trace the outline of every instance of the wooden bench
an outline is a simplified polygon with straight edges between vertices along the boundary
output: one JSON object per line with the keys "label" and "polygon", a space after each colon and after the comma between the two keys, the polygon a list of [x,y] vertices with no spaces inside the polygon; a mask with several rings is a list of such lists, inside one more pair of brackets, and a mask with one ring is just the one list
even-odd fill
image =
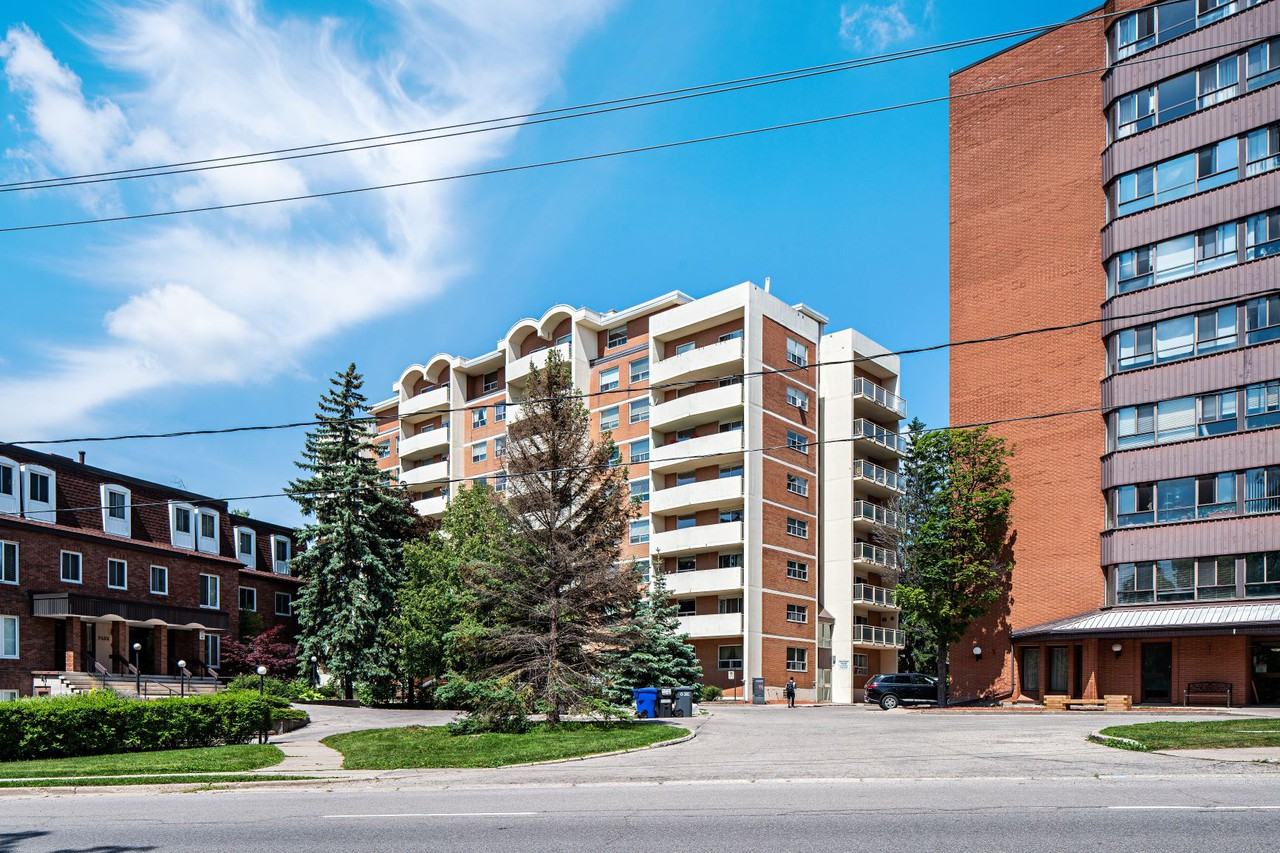
{"label": "wooden bench", "polygon": [[1227,708],[1232,707],[1233,684],[1228,682],[1212,681],[1190,682],[1184,691],[1184,706],[1188,706],[1191,696],[1221,696],[1226,698]]}
{"label": "wooden bench", "polygon": [[1131,696],[1127,695],[1113,694],[1098,698],[1089,699],[1079,698],[1074,698],[1064,695],[1046,695],[1043,702],[1046,711],[1065,711],[1071,709],[1088,709],[1095,710],[1099,709],[1110,712],[1130,711],[1132,706]]}

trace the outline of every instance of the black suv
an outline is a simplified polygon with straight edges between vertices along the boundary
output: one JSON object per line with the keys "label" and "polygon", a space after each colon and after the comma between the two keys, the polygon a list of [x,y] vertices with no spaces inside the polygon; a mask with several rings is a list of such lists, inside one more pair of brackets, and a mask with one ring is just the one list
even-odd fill
{"label": "black suv", "polygon": [[866,681],[864,702],[877,702],[883,710],[891,710],[902,704],[937,703],[937,681],[935,677],[917,673],[898,673],[873,676]]}

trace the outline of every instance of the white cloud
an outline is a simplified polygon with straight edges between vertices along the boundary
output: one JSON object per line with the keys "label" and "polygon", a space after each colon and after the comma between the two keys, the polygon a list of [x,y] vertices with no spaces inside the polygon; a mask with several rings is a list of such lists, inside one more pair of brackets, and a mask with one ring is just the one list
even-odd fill
{"label": "white cloud", "polygon": [[[38,176],[97,171],[381,134],[534,110],[553,88],[566,52],[604,13],[609,0],[571,0],[550,5],[511,0],[384,0],[385,32],[336,18],[271,17],[256,0],[151,0],[112,8],[110,23],[84,41],[115,87],[110,96],[86,94],[86,85],[26,26],[11,27],[0,44],[4,78],[25,109],[15,120],[27,135],[15,158]],[[340,199],[252,208],[86,234],[76,266],[79,276],[123,290],[122,303],[104,315],[102,340],[48,352],[46,361],[25,375],[9,369],[0,381],[0,399],[24,401],[0,412],[0,426],[6,434],[40,434],[80,422],[103,405],[173,385],[258,380],[295,368],[308,346],[438,292],[466,266],[465,244],[449,227],[462,203],[462,186],[434,185]],[[135,211],[214,204],[439,175],[481,167],[509,149],[513,130],[355,153],[109,185],[72,197],[85,209]]]}
{"label": "white cloud", "polygon": [[847,5],[841,5],[839,37],[853,50],[858,52],[869,51],[878,52],[914,38],[933,21],[934,13],[934,0],[917,3],[906,0],[890,0],[890,2],[866,2],[852,8]]}

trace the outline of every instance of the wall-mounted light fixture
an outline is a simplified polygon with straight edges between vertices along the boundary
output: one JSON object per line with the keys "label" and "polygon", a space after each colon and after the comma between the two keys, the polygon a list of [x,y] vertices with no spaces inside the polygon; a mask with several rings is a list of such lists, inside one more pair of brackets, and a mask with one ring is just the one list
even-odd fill
{"label": "wall-mounted light fixture", "polygon": [[979,661],[982,659],[983,651],[980,645],[973,645],[972,651],[975,661]]}
{"label": "wall-mounted light fixture", "polygon": [[1118,642],[1112,645],[1111,648],[1114,653],[1116,658],[1119,658],[1123,649],[1123,645]]}

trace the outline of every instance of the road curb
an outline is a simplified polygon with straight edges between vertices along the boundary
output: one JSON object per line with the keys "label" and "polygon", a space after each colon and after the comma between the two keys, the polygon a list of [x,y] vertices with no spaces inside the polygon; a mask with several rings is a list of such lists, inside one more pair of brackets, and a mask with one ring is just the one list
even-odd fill
{"label": "road curb", "polygon": [[1138,741],[1132,739],[1108,735],[1103,734],[1101,731],[1096,731],[1088,735],[1086,739],[1091,742],[1115,748],[1124,749],[1131,751],[1152,752],[1145,745]]}
{"label": "road curb", "polygon": [[696,735],[696,729],[689,729],[685,735],[674,739],[632,748],[572,757],[542,761],[505,765],[500,768],[484,768],[487,769],[497,769],[544,766],[584,761],[662,748],[681,744],[693,739]]}

